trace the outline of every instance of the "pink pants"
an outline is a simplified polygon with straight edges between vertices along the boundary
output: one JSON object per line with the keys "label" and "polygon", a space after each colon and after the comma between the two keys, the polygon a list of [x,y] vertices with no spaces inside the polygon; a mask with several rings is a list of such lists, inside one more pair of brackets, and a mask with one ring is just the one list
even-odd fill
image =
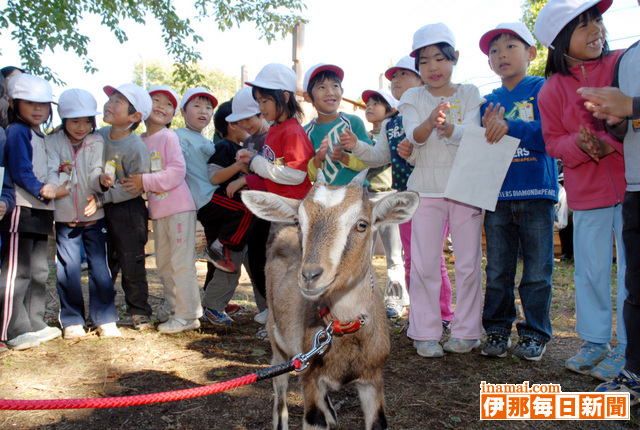
{"label": "pink pants", "polygon": [[447,220],[449,221],[456,258],[455,273],[457,295],[455,316],[453,321],[451,337],[462,339],[478,339],[482,337],[482,326],[481,322],[482,302],[481,239],[482,213],[480,209],[442,198],[421,198],[419,207],[412,220],[411,245],[412,262],[410,276],[411,290],[410,288],[411,311],[409,315],[409,323],[408,337],[418,341],[433,340],[440,340],[442,333],[442,313],[439,305],[442,288],[442,239]]}
{"label": "pink pants", "polygon": [[[440,296],[440,307],[442,315],[442,320],[452,322],[454,318],[454,311],[452,305],[452,288],[448,274],[445,258],[441,253],[441,276],[442,280]],[[403,255],[405,271],[405,278],[408,291],[410,287],[411,253],[411,227],[412,221],[407,222],[399,225],[400,232],[403,249]],[[449,223],[447,219],[445,226],[443,241],[443,248],[449,232]]]}

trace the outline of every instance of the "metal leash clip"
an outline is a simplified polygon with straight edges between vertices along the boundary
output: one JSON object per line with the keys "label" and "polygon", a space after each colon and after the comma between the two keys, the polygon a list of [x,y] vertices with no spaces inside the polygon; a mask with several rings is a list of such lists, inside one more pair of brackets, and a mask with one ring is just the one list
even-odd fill
{"label": "metal leash clip", "polygon": [[325,351],[326,347],[330,344],[332,337],[331,333],[333,330],[332,324],[329,324],[326,329],[322,329],[317,332],[314,338],[314,342],[313,347],[310,351],[305,354],[303,353],[297,355],[291,360],[298,360],[301,364],[300,368],[295,369],[298,373],[304,370],[308,367],[310,359],[315,355],[322,355]]}

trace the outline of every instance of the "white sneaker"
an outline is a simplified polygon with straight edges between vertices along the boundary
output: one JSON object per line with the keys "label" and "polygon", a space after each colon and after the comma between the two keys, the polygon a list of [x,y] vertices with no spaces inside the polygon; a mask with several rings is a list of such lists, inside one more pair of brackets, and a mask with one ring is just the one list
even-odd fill
{"label": "white sneaker", "polygon": [[436,358],[441,357],[444,355],[442,346],[435,340],[430,340],[426,341],[413,341],[414,346],[417,350],[417,354],[423,357],[432,358]]}
{"label": "white sneaker", "polygon": [[261,312],[260,312],[254,316],[254,321],[262,325],[266,325],[268,318],[268,308],[266,308]]}
{"label": "white sneaker", "polygon": [[79,325],[71,325],[63,328],[63,338],[66,339],[73,339],[80,338],[86,336],[86,333],[83,327],[84,326],[77,324]]}
{"label": "white sneaker", "polygon": [[55,327],[47,326],[40,330],[33,333],[38,339],[41,343],[49,341],[61,336],[63,332],[59,328]]}
{"label": "white sneaker", "polygon": [[18,336],[10,340],[6,341],[6,344],[10,349],[18,351],[36,347],[40,345],[40,341],[34,332],[29,332]]}
{"label": "white sneaker", "polygon": [[181,319],[174,316],[172,316],[168,321],[157,326],[158,332],[165,333],[169,334],[178,333],[188,330],[195,330],[200,328],[200,322],[198,319],[188,320]]}
{"label": "white sneaker", "polygon": [[456,338],[452,338],[445,343],[443,347],[444,351],[448,352],[457,353],[468,353],[472,351],[472,350],[481,346],[481,343],[479,339],[468,340]]}
{"label": "white sneaker", "polygon": [[122,335],[115,322],[107,323],[98,326],[97,331],[99,336],[103,338],[118,338],[122,336]]}

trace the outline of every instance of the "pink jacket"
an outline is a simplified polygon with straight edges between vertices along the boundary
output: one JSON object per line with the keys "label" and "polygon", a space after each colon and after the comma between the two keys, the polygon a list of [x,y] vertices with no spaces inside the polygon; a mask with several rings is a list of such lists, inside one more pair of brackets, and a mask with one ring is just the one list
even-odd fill
{"label": "pink jacket", "polygon": [[[584,106],[584,101],[576,92],[578,88],[587,86],[596,87],[611,86],[615,63],[623,51],[615,51],[601,60],[591,61],[574,66],[570,69],[575,77],[553,74],[542,87],[538,97],[538,101],[546,150],[549,155],[562,161],[564,165],[564,183],[569,207],[575,210],[586,210],[612,206],[622,202],[626,186],[623,156],[623,144],[611,136],[606,131],[604,122],[596,119],[592,115]],[[599,163],[595,162],[577,146],[580,125],[585,125],[599,138],[607,142],[615,148],[615,152],[601,159]]]}
{"label": "pink jacket", "polygon": [[142,174],[142,182],[147,195],[149,213],[151,219],[157,219],[183,212],[196,210],[195,204],[189,188],[185,182],[186,166],[178,137],[174,131],[165,128],[149,137],[142,137],[151,155],[151,173]]}

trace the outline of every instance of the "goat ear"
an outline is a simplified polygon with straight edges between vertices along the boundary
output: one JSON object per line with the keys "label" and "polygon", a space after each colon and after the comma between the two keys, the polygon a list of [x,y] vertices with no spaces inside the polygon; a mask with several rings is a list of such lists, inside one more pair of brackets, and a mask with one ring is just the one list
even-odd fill
{"label": "goat ear", "polygon": [[377,202],[373,203],[372,214],[372,225],[377,226],[388,223],[393,223],[397,224],[409,221],[418,207],[419,203],[419,195],[414,192],[407,191],[403,192],[397,192],[386,196]]}
{"label": "goat ear", "polygon": [[369,169],[366,169],[361,171],[351,180],[350,184],[353,184],[363,188]]}
{"label": "goat ear", "polygon": [[263,219],[274,222],[292,222],[298,214],[298,208],[300,204],[299,200],[283,197],[269,192],[245,190],[241,194],[241,198],[243,202],[253,214]]}

